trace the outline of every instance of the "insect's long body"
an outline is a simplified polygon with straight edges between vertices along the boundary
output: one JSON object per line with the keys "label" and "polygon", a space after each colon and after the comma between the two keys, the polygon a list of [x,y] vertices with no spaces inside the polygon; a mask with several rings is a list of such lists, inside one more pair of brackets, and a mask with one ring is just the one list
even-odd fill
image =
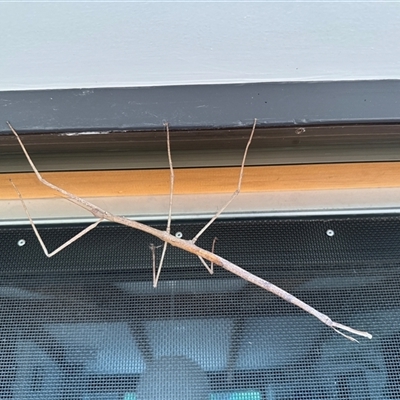
{"label": "insect's long body", "polygon": [[[199,247],[195,243],[198,237],[203,233],[239,192],[242,178],[245,157],[253,134],[255,129],[256,122],[255,120],[250,138],[244,154],[238,188],[229,201],[192,240],[188,240],[182,239],[170,234],[170,214],[169,216],[167,230],[163,231],[124,217],[114,215],[102,209],[88,201],[73,194],[49,182],[43,178],[35,166],[17,133],[12,126],[8,123],[10,128],[16,137],[27,159],[40,182],[58,192],[69,201],[87,210],[99,219],[98,220],[51,253],[49,253],[36,228],[20,193],[13,183],[37,237],[46,255],[50,257],[54,255],[72,243],[97,226],[101,221],[106,220],[140,230],[160,239],[164,244],[162,259],[163,260],[167,243],[183,250],[197,255],[206,266],[204,259],[210,261],[211,265],[215,264],[240,277],[280,297],[286,301],[295,305],[317,318],[322,322],[350,340],[357,341],[353,337],[349,336],[338,330],[339,329],[361,336],[371,339],[372,335],[367,332],[360,331],[333,321],[326,315],[320,312],[284,290],[265,280],[251,273],[231,262],[219,256],[212,252]],[[168,140],[168,153],[170,161],[171,175],[171,194],[173,187],[173,175],[169,144],[169,131],[167,126]],[[162,260],[157,274],[156,283],[161,269]],[[171,214],[172,195],[171,195],[170,206],[170,212]]]}

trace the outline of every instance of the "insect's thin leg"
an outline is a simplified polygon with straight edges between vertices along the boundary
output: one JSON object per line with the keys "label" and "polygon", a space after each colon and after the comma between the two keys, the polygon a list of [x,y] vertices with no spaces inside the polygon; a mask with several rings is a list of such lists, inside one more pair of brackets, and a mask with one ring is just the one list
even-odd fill
{"label": "insect's thin leg", "polygon": [[166,252],[167,246],[167,242],[164,242],[163,246],[162,253],[159,265],[155,274],[154,272],[153,275],[155,275],[153,278],[153,287],[156,288],[157,286],[164,260]]}
{"label": "insect's thin leg", "polygon": [[24,201],[20,192],[12,180],[10,178],[10,181],[17,193],[32,227],[33,230],[46,256],[50,258],[77,240],[96,227],[104,219],[100,219],[83,230],[56,249],[50,253],[48,251],[31,217],[27,207]]}
{"label": "insect's thin leg", "polygon": [[256,127],[257,119],[254,119],[253,127],[248,141],[245,149],[242,161],[240,172],[237,189],[236,190],[228,201],[212,218],[197,234],[192,240],[192,243],[196,243],[197,240],[220,215],[229,205],[237,196],[240,193],[242,181],[245,162],[247,155],[248,150],[252,140]]}
{"label": "insect's thin leg", "polygon": [[[167,137],[167,149],[169,165],[170,173],[170,187],[169,208],[168,219],[166,231],[169,235],[170,232],[172,213],[173,196],[174,188],[174,173],[170,145],[170,135],[168,122],[163,125],[166,127]],[[163,264],[167,248],[167,242],[164,242],[162,253],[159,265],[157,272],[153,277],[153,287],[157,287],[158,282]]]}
{"label": "insect's thin leg", "polygon": [[166,130],[167,136],[167,146],[168,158],[170,173],[170,189],[169,208],[168,219],[166,231],[168,233],[170,233],[171,222],[172,210],[173,199],[174,185],[174,171],[173,167],[172,160],[170,145],[170,136],[169,127],[168,123],[165,123]]}
{"label": "insect's thin leg", "polygon": [[[198,255],[199,258],[202,263],[211,275],[212,274],[214,273],[214,268],[213,270],[214,264],[212,261],[210,266],[209,267],[204,258]],[[212,249],[211,251],[214,255],[215,244],[218,239],[216,236],[213,240]]]}
{"label": "insect's thin leg", "polygon": [[153,281],[153,285],[156,279],[156,254],[155,252],[156,246],[153,245],[155,244],[150,244],[150,249],[152,253],[152,263]]}
{"label": "insect's thin leg", "polygon": [[210,274],[213,274],[214,270],[213,272],[213,265],[212,263],[210,267],[202,257],[198,255],[198,257],[207,270]]}
{"label": "insect's thin leg", "polygon": [[[214,254],[215,247],[216,241],[219,239],[216,237],[215,236],[213,240],[211,252]],[[213,271],[214,264],[211,260],[211,272],[212,270],[211,274],[213,274],[214,270]]]}

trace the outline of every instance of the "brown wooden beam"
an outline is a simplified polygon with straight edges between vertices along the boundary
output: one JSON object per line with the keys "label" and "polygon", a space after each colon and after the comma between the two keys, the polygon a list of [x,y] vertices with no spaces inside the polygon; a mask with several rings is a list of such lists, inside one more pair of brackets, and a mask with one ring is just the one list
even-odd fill
{"label": "brown wooden beam", "polygon": [[[356,163],[268,166],[254,166],[245,168],[242,188],[242,192],[258,192],[281,191],[347,189],[384,188],[400,187],[400,162],[377,162],[375,163]],[[139,196],[164,195],[169,193],[169,170],[164,169],[156,170],[121,170],[101,171],[49,172],[43,173],[45,179],[81,197],[126,196]],[[228,167],[224,168],[201,168],[175,169],[175,194],[196,194],[231,193],[236,189],[239,172],[239,167]],[[25,199],[51,198],[60,196],[54,192],[40,184],[33,173],[7,173],[0,175],[0,199],[18,199],[17,195],[9,181],[11,178]]]}

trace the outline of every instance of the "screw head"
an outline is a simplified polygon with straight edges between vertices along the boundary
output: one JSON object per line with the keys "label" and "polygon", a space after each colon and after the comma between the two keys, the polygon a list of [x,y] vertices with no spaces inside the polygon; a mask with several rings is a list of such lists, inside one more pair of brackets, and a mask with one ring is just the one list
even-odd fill
{"label": "screw head", "polygon": [[304,128],[297,128],[295,131],[296,134],[298,135],[303,133],[307,130]]}

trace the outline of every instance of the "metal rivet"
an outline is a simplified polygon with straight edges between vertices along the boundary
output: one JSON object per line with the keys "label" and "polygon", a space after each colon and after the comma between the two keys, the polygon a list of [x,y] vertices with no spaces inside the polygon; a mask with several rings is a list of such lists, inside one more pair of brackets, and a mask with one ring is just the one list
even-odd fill
{"label": "metal rivet", "polygon": [[183,236],[182,232],[176,232],[175,235],[178,239],[181,239]]}
{"label": "metal rivet", "polygon": [[20,239],[17,244],[18,244],[18,246],[22,247],[23,246],[27,243],[26,242],[24,239]]}
{"label": "metal rivet", "polygon": [[326,235],[330,237],[334,236],[335,232],[333,230],[329,229],[326,231]]}

